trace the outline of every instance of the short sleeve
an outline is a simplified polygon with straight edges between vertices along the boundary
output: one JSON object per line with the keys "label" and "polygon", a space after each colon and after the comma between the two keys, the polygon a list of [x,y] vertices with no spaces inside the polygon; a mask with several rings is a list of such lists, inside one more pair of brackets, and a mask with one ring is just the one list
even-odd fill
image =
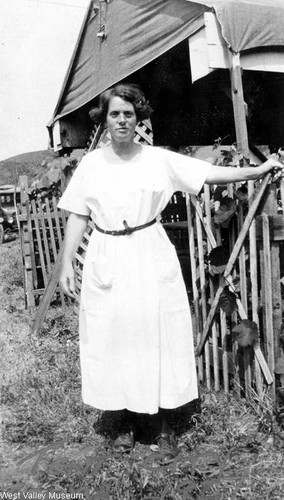
{"label": "short sleeve", "polygon": [[80,215],[84,215],[88,216],[90,214],[90,210],[86,203],[86,199],[87,177],[88,167],[86,163],[85,158],[83,158],[73,174],[71,179],[68,185],[59,201],[58,206],[60,208]]}
{"label": "short sleeve", "polygon": [[177,153],[166,151],[168,169],[171,180],[172,181],[173,191],[182,191],[197,195],[204,185],[207,175],[212,165],[208,162],[190,157]]}

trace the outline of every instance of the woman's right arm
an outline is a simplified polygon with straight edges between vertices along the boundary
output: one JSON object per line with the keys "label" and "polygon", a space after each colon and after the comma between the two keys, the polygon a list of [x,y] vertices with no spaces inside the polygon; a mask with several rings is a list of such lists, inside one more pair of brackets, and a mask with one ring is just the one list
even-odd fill
{"label": "woman's right arm", "polygon": [[75,274],[73,266],[73,260],[75,256],[75,253],[78,247],[81,242],[83,236],[86,229],[89,217],[84,215],[74,214],[76,213],[70,213],[67,224],[65,236],[63,246],[64,244],[63,252],[61,269],[60,282],[61,286],[66,294],[71,298],[75,298]]}

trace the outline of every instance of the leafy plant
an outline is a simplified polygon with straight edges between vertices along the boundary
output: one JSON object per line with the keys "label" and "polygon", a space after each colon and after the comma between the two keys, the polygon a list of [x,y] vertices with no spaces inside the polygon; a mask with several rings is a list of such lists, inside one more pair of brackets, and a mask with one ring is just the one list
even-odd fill
{"label": "leafy plant", "polygon": [[237,208],[237,205],[234,199],[229,197],[227,197],[222,200],[220,207],[216,212],[214,216],[214,220],[215,224],[220,225],[220,226],[225,228],[229,226],[230,221],[236,212]]}
{"label": "leafy plant", "polygon": [[208,260],[210,264],[210,274],[214,276],[215,275],[221,275],[224,271],[226,267],[229,257],[229,255],[226,249],[222,246],[218,246],[214,248],[211,251],[208,256]]}
{"label": "leafy plant", "polygon": [[231,315],[236,309],[237,308],[236,295],[232,292],[230,291],[228,287],[225,287],[225,288],[222,293],[219,302],[219,306],[227,315]]}
{"label": "leafy plant", "polygon": [[244,319],[237,325],[232,329],[233,337],[238,343],[242,347],[252,346],[257,342],[259,333],[257,324],[253,321],[246,319]]}

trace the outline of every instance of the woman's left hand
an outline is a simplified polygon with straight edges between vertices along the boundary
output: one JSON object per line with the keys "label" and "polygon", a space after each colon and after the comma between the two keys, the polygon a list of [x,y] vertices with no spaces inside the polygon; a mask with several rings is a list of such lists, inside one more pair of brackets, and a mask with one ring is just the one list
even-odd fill
{"label": "woman's left hand", "polygon": [[284,176],[284,165],[280,161],[276,159],[274,155],[270,158],[259,167],[257,167],[259,171],[261,177],[269,172],[271,172],[273,177],[273,181],[275,181]]}

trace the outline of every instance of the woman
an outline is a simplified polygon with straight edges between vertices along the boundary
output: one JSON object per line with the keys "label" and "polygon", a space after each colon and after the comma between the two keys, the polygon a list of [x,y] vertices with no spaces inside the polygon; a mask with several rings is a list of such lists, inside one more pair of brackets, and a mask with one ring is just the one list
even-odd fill
{"label": "woman", "polygon": [[[88,247],[84,265],[80,306],[80,350],[82,377],[82,396],[85,403],[101,410],[127,410],[135,414],[145,413],[153,416],[160,424],[158,443],[165,464],[177,455],[176,442],[164,419],[164,409],[177,408],[198,397],[191,320],[187,296],[176,252],[162,226],[156,219],[165,207],[176,190],[198,194],[204,183],[217,184],[260,178],[274,167],[283,168],[276,160],[269,160],[259,167],[250,167],[242,169],[220,167],[159,148],[144,146],[133,142],[136,123],[150,116],[151,109],[137,85],[120,84],[103,93],[94,114],[98,122],[106,123],[111,139],[110,146],[91,152],[82,159],[59,203],[59,207],[70,211],[66,232],[61,278],[61,285],[70,298],[75,296],[73,260],[76,249],[80,243],[90,215],[96,223]],[[122,451],[130,451],[134,447],[133,431],[117,438],[113,447]]]}

